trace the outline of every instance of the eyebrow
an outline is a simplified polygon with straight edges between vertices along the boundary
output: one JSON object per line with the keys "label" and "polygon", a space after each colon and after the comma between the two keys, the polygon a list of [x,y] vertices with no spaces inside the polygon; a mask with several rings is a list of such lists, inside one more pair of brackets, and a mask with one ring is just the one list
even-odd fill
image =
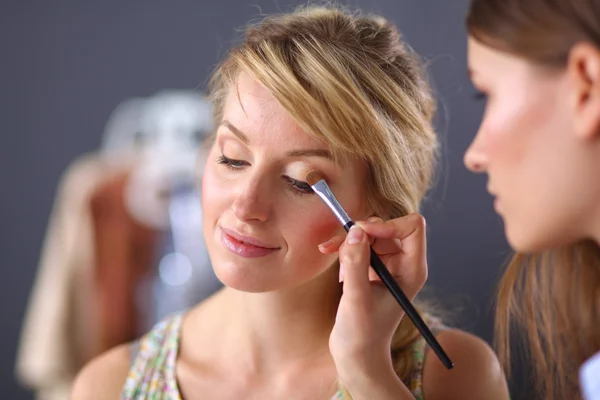
{"label": "eyebrow", "polygon": [[227,120],[223,120],[221,124],[221,125],[225,127],[240,139],[244,144],[248,145],[249,143],[249,138],[241,131]]}
{"label": "eyebrow", "polygon": [[[333,161],[333,156],[329,150],[323,149],[300,149],[298,150],[292,150],[287,152],[285,156],[292,157],[322,157]],[[250,141],[247,135],[246,135],[240,130],[227,120],[223,120],[221,125],[225,127],[241,140],[244,144],[249,145]]]}
{"label": "eyebrow", "polygon": [[322,157],[333,161],[333,156],[328,150],[322,149],[303,149],[301,150],[295,150],[287,152],[285,156],[292,157]]}

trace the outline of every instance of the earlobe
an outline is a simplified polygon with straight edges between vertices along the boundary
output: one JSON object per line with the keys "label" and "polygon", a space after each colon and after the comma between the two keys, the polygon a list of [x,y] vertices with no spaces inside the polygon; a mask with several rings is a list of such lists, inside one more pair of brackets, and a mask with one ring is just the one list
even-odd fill
{"label": "earlobe", "polygon": [[575,123],[575,131],[578,137],[585,140],[591,140],[600,137],[600,50],[595,45],[588,43],[578,43],[570,50],[567,66],[568,73],[572,84],[572,103],[574,111]]}

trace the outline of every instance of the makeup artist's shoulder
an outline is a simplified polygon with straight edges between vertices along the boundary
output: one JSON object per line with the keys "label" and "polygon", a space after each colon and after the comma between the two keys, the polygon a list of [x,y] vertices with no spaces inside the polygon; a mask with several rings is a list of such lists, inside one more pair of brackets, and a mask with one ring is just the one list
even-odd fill
{"label": "makeup artist's shoulder", "polygon": [[71,400],[111,400],[120,398],[121,392],[125,383],[130,367],[130,351],[129,344],[125,344],[112,349],[90,361],[78,374],[75,380],[71,395]]}
{"label": "makeup artist's shoulder", "polygon": [[438,340],[453,362],[455,367],[451,370],[446,369],[436,356],[433,351],[427,351],[424,365],[423,380],[424,398],[430,400],[445,399],[443,400],[464,399],[508,400],[510,396],[505,376],[496,355],[490,346],[481,339],[464,331],[456,329],[449,329],[437,334]]}

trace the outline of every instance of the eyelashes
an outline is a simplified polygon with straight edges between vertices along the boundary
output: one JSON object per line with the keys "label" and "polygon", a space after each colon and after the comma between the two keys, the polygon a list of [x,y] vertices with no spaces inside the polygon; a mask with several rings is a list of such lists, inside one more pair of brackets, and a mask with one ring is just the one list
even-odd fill
{"label": "eyelashes", "polygon": [[233,169],[240,169],[244,166],[249,165],[247,162],[240,160],[231,159],[223,155],[221,155],[218,159],[218,164],[222,164],[227,166],[228,168]]}
{"label": "eyelashes", "polygon": [[[314,192],[310,185],[307,182],[294,179],[288,176],[283,176],[284,181],[288,184],[290,188],[295,194],[300,195],[314,194]],[[217,163],[226,166],[229,170],[239,171],[245,167],[251,165],[247,162],[242,160],[238,160],[229,158],[224,155],[222,155],[218,158]]]}
{"label": "eyelashes", "polygon": [[307,182],[296,180],[287,176],[282,177],[298,192],[302,194],[314,194],[314,192],[312,188]]}
{"label": "eyelashes", "polygon": [[488,95],[487,94],[487,93],[481,91],[477,91],[473,96],[473,98],[477,101],[483,101],[487,100]]}

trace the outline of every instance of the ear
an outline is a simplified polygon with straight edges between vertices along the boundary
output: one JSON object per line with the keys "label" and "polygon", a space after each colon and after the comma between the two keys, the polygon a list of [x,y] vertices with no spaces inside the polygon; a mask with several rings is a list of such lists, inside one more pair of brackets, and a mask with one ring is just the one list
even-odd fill
{"label": "ear", "polygon": [[574,45],[569,54],[567,65],[567,70],[570,80],[573,84],[573,89],[571,98],[573,106],[575,118],[575,129],[577,136],[585,140],[591,140],[600,137],[600,50],[591,43],[583,42]]}

